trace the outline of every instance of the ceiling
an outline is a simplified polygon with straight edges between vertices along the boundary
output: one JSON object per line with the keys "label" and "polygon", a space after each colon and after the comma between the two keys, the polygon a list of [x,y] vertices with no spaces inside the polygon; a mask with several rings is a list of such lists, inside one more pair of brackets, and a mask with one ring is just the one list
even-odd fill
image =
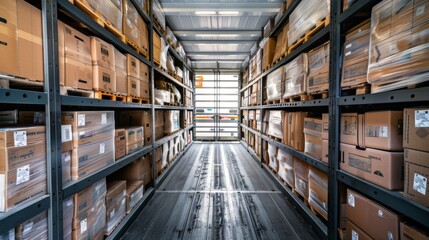
{"label": "ceiling", "polygon": [[261,30],[271,17],[275,16],[279,10],[283,0],[159,0],[165,13],[168,26],[172,29],[176,36],[181,42],[188,56],[192,62],[192,67],[196,69],[211,69],[215,68],[228,69],[241,69],[242,64],[249,55],[251,47],[261,38]]}

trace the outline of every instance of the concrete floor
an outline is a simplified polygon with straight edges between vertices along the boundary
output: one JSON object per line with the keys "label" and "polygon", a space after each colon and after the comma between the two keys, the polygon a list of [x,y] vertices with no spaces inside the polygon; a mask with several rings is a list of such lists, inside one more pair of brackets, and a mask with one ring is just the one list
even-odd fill
{"label": "concrete floor", "polygon": [[122,239],[245,239],[320,239],[313,231],[290,204],[266,173],[243,147],[240,143],[194,143],[164,181],[151,200],[124,235]]}

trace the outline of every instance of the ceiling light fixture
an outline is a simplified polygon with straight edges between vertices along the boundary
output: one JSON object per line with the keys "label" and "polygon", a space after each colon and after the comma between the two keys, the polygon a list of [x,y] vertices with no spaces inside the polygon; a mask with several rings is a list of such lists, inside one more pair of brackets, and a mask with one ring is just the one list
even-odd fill
{"label": "ceiling light fixture", "polygon": [[217,13],[214,11],[196,11],[195,14],[198,15],[214,15]]}
{"label": "ceiling light fixture", "polygon": [[194,36],[199,37],[237,37],[240,35],[236,34],[197,34]]}
{"label": "ceiling light fixture", "polygon": [[219,11],[218,14],[221,15],[238,15],[241,14],[237,11]]}

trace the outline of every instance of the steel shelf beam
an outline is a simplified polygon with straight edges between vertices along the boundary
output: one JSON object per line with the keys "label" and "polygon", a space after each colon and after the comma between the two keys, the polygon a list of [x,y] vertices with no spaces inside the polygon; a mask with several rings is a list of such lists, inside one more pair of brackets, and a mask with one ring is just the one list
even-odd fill
{"label": "steel shelf beam", "polygon": [[17,104],[38,105],[43,105],[47,104],[48,100],[47,94],[44,92],[27,91],[23,90],[10,89],[6,89],[0,88],[0,103],[5,104]]}
{"label": "steel shelf beam", "polygon": [[339,170],[337,176],[338,180],[343,183],[361,193],[379,202],[393,210],[400,213],[417,222],[421,224],[427,228],[429,228],[429,209],[419,204],[404,197],[403,194],[398,191],[391,191],[383,188],[359,178],[352,175],[343,171]]}
{"label": "steel shelf beam", "polygon": [[158,110],[193,110],[193,108],[191,107],[173,106],[161,105],[154,105],[154,108]]}
{"label": "steel shelf beam", "polygon": [[193,92],[193,89],[187,86],[180,82],[176,79],[171,76],[167,73],[163,71],[159,68],[158,67],[154,67],[155,70],[162,75],[172,82],[176,85],[180,86],[181,87],[185,88],[190,91]]}
{"label": "steel shelf beam", "polygon": [[151,108],[151,104],[142,104],[127,102],[114,101],[99,99],[90,98],[73,96],[61,96],[62,105],[65,106],[77,106],[82,107],[115,108],[130,108],[145,109],[149,109]]}
{"label": "steel shelf beam", "polygon": [[263,105],[259,107],[262,109],[276,109],[293,108],[312,107],[328,107],[329,105],[329,99],[314,99],[316,100],[311,100],[294,102],[282,103],[277,104]]}
{"label": "steel shelf beam", "polygon": [[192,124],[191,126],[189,126],[184,129],[179,130],[178,132],[172,135],[164,137],[160,139],[155,142],[155,148],[156,148],[173,139],[181,134],[185,133],[183,132],[190,129],[194,127]]}
{"label": "steel shelf beam", "polygon": [[117,171],[138,159],[143,156],[151,152],[152,148],[152,144],[144,147],[136,152],[130,154],[122,158],[117,160],[112,164],[92,174],[77,181],[74,181],[66,185],[63,189],[63,199],[65,199],[93,184],[105,177]]}
{"label": "steel shelf beam", "polygon": [[32,217],[40,213],[49,209],[50,205],[50,195],[45,195],[35,200],[25,204],[22,206],[16,208],[4,213],[0,213],[0,234],[7,233],[11,229],[28,220]]}

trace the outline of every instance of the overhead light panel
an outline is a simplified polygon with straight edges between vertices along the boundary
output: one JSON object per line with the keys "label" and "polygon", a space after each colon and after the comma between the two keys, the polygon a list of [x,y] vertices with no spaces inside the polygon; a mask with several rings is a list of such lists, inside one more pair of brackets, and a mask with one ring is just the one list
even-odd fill
{"label": "overhead light panel", "polygon": [[219,11],[218,14],[221,15],[238,15],[241,14],[237,11]]}
{"label": "overhead light panel", "polygon": [[198,15],[214,15],[217,13],[214,11],[196,11],[195,14]]}
{"label": "overhead light panel", "polygon": [[237,37],[240,35],[236,34],[197,34],[194,36],[199,37]]}

